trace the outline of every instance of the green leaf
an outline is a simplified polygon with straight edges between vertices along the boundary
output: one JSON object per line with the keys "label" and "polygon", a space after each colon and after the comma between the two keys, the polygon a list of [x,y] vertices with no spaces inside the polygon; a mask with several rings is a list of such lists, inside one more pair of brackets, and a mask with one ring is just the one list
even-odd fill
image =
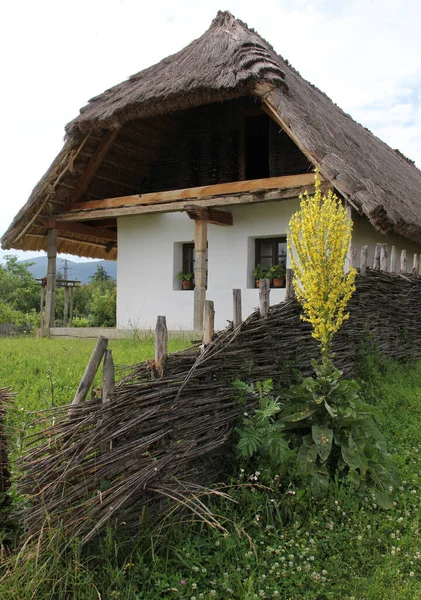
{"label": "green leaf", "polygon": [[337,415],[337,409],[334,408],[329,405],[325,399],[324,405],[327,411],[331,417],[335,418]]}
{"label": "green leaf", "polygon": [[303,420],[316,412],[317,408],[307,408],[305,410],[288,415],[283,416],[281,419],[284,423],[292,422],[292,423]]}
{"label": "green leaf", "polygon": [[330,454],[332,446],[333,436],[333,430],[325,424],[314,424],[312,427],[312,437],[316,445],[318,454],[319,454],[322,463],[327,460]]}
{"label": "green leaf", "polygon": [[378,489],[375,489],[375,495],[378,505],[385,510],[391,509],[393,506],[393,502],[391,498],[387,493],[382,491]]}

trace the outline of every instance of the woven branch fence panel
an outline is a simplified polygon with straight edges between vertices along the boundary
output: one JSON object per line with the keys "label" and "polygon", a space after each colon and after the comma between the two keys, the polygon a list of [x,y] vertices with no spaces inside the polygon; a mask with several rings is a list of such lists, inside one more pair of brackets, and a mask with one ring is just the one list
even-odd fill
{"label": "woven branch fence panel", "polygon": [[[186,503],[199,516],[205,510],[200,498],[205,486],[223,475],[233,429],[243,412],[252,408],[238,403],[232,382],[236,377],[248,382],[271,378],[285,384],[290,382],[296,369],[305,374],[311,374],[311,358],[318,358],[318,350],[309,325],[300,319],[300,307],[296,300],[291,299],[270,308],[268,318],[262,319],[257,310],[234,330],[232,326],[221,332],[202,353],[197,347],[167,356],[164,378],[151,380],[149,363],[133,366],[119,383],[111,402],[105,406],[97,399],[75,406],[69,418],[68,406],[55,409],[45,416],[42,431],[27,440],[26,454],[20,462],[21,477],[19,487],[29,500],[22,515],[31,533],[38,533],[49,523],[54,526],[59,524],[69,536],[79,535],[87,542],[111,520],[137,523],[146,509],[158,519],[168,507],[168,499]],[[336,337],[334,345],[335,363],[347,375],[355,375],[362,342],[368,339],[384,355],[398,359],[421,356],[421,319],[417,317],[421,299],[421,279],[410,275],[398,275],[369,270],[357,277],[357,290],[350,303],[350,317]]]}

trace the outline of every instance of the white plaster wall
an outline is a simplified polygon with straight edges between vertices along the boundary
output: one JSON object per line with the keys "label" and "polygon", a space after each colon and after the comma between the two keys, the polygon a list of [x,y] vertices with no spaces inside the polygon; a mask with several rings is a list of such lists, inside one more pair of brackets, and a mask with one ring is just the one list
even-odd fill
{"label": "white plaster wall", "polygon": [[413,257],[414,253],[420,253],[421,248],[402,237],[395,235],[386,235],[382,234],[375,229],[366,218],[359,215],[352,211],[353,231],[351,245],[356,248],[357,254],[357,264],[359,267],[361,249],[364,245],[368,245],[368,266],[372,268],[373,264],[375,247],[377,243],[384,243],[388,244],[389,266],[390,269],[390,254],[392,245],[396,246],[397,256],[397,269],[399,272],[400,266],[400,257],[401,251],[405,249],[407,252],[407,271],[411,272],[413,265]]}
{"label": "white plaster wall", "polygon": [[[194,241],[194,222],[184,213],[122,217],[118,218],[117,314],[117,328],[134,327],[140,329],[155,328],[157,314],[166,315],[168,329],[193,329],[193,291],[184,291],[177,289],[180,285],[175,276],[181,268],[181,243]],[[239,287],[242,291],[243,319],[258,305],[258,290],[253,288],[254,238],[284,236],[290,217],[299,207],[298,199],[288,201],[230,207],[234,223],[232,227],[208,225],[208,280],[207,299],[215,301],[215,329],[224,328],[232,315],[232,289]],[[272,305],[284,299],[285,289],[272,289],[270,295]]]}

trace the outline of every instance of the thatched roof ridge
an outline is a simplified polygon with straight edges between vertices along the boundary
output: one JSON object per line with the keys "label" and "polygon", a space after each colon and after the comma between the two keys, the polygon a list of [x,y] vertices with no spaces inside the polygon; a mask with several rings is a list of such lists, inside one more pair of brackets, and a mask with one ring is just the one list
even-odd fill
{"label": "thatched roof ridge", "polygon": [[207,31],[199,38],[177,53],[142,71],[90,100],[88,104],[80,110],[81,114],[67,125],[66,130],[69,136],[74,136],[92,129],[119,127],[128,121],[184,109],[252,93],[254,82],[266,81],[285,88],[285,74],[281,64],[271,46],[256,33],[228,12],[220,11]]}
{"label": "thatched roof ridge", "polygon": [[[253,30],[227,12],[219,12],[207,31],[181,51],[144,70],[92,99],[66,128],[67,138],[63,149],[34,190],[26,205],[18,214],[2,239],[2,248],[45,249],[45,228],[40,219],[63,210],[106,130],[129,128],[135,120],[152,118],[165,119],[177,111],[252,94],[268,105],[274,118],[291,137],[307,157],[359,213],[367,217],[376,229],[384,233],[393,232],[421,244],[421,172],[398,151],[393,150],[334,104],[326,95],[304,79]],[[116,249],[109,250],[101,240],[68,233],[60,241],[60,251],[101,258],[116,258]]]}

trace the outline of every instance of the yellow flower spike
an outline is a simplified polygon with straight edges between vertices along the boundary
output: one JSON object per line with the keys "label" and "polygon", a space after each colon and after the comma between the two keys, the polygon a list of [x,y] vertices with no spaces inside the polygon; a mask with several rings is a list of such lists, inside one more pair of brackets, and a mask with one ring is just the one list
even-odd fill
{"label": "yellow flower spike", "polygon": [[306,192],[300,196],[300,210],[292,216],[289,224],[288,241],[288,249],[291,267],[294,271],[293,283],[297,299],[302,305],[304,313],[301,318],[312,325],[314,338],[320,342],[323,362],[329,360],[333,336],[349,316],[345,311],[347,303],[355,290],[355,281],[356,271],[352,268],[346,273],[344,269],[351,237],[352,227],[346,209],[336,195],[330,189],[326,195],[322,194],[319,172],[315,169],[315,193],[311,196]]}

